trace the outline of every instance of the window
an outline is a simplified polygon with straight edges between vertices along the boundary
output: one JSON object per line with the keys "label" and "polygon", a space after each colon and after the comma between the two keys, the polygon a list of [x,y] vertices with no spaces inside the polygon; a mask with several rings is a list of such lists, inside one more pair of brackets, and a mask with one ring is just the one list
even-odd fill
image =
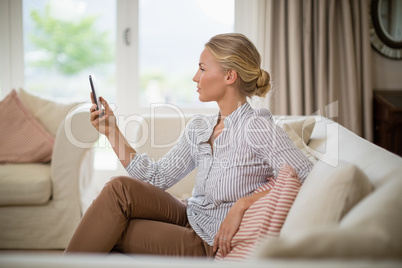
{"label": "window", "polygon": [[234,0],[168,0],[139,0],[139,38],[140,104],[147,107],[152,103],[170,103],[182,107],[210,107],[212,103],[201,103],[195,90],[196,86],[192,79],[198,67],[199,56],[205,43],[214,35],[234,31]]}
{"label": "window", "polygon": [[[235,0],[101,0],[9,0],[0,2],[0,53],[1,93],[3,97],[13,88],[21,87],[56,97],[89,101],[89,89],[88,74],[95,74],[99,91],[110,103],[115,105],[117,114],[128,115],[150,112],[150,103],[171,103],[186,112],[204,112],[211,108],[216,112],[216,104],[199,102],[192,78],[198,67],[199,55],[208,39],[218,33],[234,31],[235,17]],[[248,10],[254,1],[236,0],[240,8],[236,12],[236,28],[249,29],[250,18]],[[95,164],[100,168],[113,170],[118,166],[116,157],[112,162],[109,157],[113,154],[106,141],[101,139],[97,151],[96,158],[106,160],[110,165],[106,166],[100,163]],[[130,137],[130,131],[125,131]]]}
{"label": "window", "polygon": [[[89,94],[90,90],[88,76],[90,74],[95,74],[96,80],[96,86],[99,92],[104,92],[110,102],[115,102],[116,96],[115,41],[116,31],[116,0],[103,1],[101,5],[97,0],[67,0],[63,1],[51,0],[23,0],[23,19],[25,88],[32,91],[59,98],[89,101]],[[102,135],[95,146],[94,163],[95,170],[116,170],[118,166],[117,160],[106,138]]]}
{"label": "window", "polygon": [[97,0],[67,0],[63,1],[49,0],[23,0],[23,21],[25,80],[25,88],[29,90],[60,98],[70,98],[89,101],[89,88],[88,75],[92,73],[96,74],[97,85],[108,90],[108,97],[114,102],[116,89],[115,82],[116,78],[115,71],[115,43],[116,21],[116,0],[103,1],[101,5]]}
{"label": "window", "polygon": [[[24,73],[25,88],[56,97],[88,100],[88,74],[94,73],[97,79],[97,84],[110,102],[116,102],[116,71],[115,67],[116,43],[116,5],[120,4],[114,0],[102,1],[102,5],[97,0],[23,0]],[[138,32],[138,38],[131,36],[132,42],[138,42],[138,69],[139,81],[133,86],[138,92],[138,102],[141,107],[148,107],[152,103],[169,103],[182,107],[215,107],[214,103],[200,103],[192,78],[197,68],[198,59],[204,43],[214,34],[234,31],[234,0],[169,0],[139,0],[138,17]],[[130,16],[136,17],[137,13]]]}

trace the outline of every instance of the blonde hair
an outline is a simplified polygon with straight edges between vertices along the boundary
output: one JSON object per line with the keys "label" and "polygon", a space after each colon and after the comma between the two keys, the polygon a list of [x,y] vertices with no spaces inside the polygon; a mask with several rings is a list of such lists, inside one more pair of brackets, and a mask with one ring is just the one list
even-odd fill
{"label": "blonde hair", "polygon": [[211,38],[205,45],[213,55],[218,63],[224,71],[235,70],[238,75],[237,83],[236,85],[241,94],[247,97],[251,97],[255,95],[263,97],[268,93],[271,87],[270,82],[270,76],[268,72],[260,68],[261,62],[261,57],[258,51],[252,42],[245,35],[234,33],[230,33],[226,34],[220,34]]}

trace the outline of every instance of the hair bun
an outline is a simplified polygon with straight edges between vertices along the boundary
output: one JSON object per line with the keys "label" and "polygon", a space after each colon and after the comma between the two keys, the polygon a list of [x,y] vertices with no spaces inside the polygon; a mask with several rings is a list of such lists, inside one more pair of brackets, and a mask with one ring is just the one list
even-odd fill
{"label": "hair bun", "polygon": [[269,91],[271,87],[270,82],[270,77],[269,73],[262,69],[260,69],[260,72],[257,79],[256,84],[257,89],[256,94],[256,95],[260,97],[264,97]]}

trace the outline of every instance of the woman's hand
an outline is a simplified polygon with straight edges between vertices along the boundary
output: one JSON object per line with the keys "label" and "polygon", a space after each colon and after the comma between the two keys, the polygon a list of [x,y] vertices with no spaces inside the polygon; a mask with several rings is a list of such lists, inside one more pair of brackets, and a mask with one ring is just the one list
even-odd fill
{"label": "woman's hand", "polygon": [[227,256],[231,250],[231,242],[234,236],[237,232],[240,226],[243,217],[246,210],[256,201],[263,196],[269,193],[271,191],[269,190],[261,192],[252,194],[252,195],[239,199],[232,207],[229,211],[221,225],[215,237],[214,242],[213,251],[216,252],[219,248],[223,258]]}
{"label": "woman's hand", "polygon": [[[112,110],[106,101],[101,97],[100,96],[100,100],[102,104],[105,109],[101,111],[102,110],[96,110],[96,106],[92,92],[91,93],[91,99],[93,104],[90,109],[91,117],[90,116],[91,123],[100,133],[105,135],[108,137],[110,133],[114,133],[116,129],[116,119],[114,114]],[[102,112],[104,113],[101,117],[99,116]]]}
{"label": "woman's hand", "polygon": [[244,207],[242,207],[241,203],[241,199],[235,203],[229,211],[221,225],[215,237],[214,242],[213,251],[216,252],[219,247],[222,257],[227,257],[226,256],[231,250],[231,243],[232,239],[238,230],[245,211]]}
{"label": "woman's hand", "polygon": [[[136,152],[127,141],[124,136],[117,127],[116,120],[115,116],[112,110],[106,101],[101,96],[100,99],[101,103],[106,110],[102,111],[96,110],[96,105],[91,91],[91,99],[93,104],[90,109],[91,117],[90,119],[92,124],[98,131],[106,136],[110,143],[118,158],[122,164],[126,168],[131,161],[132,157],[136,154]],[[98,116],[104,112],[104,114],[100,117]]]}

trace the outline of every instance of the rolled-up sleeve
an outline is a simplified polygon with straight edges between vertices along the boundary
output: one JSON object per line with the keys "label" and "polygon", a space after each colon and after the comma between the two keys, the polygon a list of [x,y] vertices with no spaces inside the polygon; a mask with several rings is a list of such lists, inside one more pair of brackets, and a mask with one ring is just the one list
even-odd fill
{"label": "rolled-up sleeve", "polygon": [[156,162],[150,156],[145,153],[141,154],[137,153],[129,164],[126,169],[130,176],[152,184],[164,190],[168,189],[179,181],[195,168],[195,164],[191,146],[191,142],[189,139],[189,127],[187,126],[183,134],[176,145],[164,156]]}

